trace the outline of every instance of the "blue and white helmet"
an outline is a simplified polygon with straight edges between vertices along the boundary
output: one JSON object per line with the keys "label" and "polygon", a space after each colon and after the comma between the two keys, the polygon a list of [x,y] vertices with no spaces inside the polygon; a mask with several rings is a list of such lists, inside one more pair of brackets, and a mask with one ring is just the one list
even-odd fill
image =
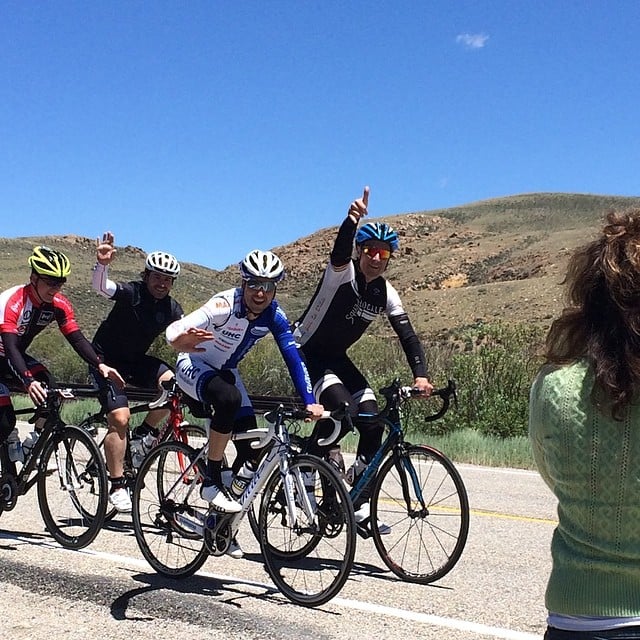
{"label": "blue and white helmet", "polygon": [[248,253],[239,265],[243,280],[260,279],[269,279],[277,282],[283,279],[285,274],[283,263],[275,254],[269,251],[263,251],[256,249]]}
{"label": "blue and white helmet", "polygon": [[370,240],[377,240],[389,244],[391,251],[396,251],[399,247],[399,241],[397,232],[390,226],[385,223],[367,223],[358,229],[355,240],[356,245],[360,245]]}

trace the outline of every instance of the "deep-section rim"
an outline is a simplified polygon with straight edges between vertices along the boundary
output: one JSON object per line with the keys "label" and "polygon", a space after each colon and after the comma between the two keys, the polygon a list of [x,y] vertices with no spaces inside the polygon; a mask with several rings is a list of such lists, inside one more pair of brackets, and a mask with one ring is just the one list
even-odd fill
{"label": "deep-section rim", "polygon": [[[341,590],[349,576],[353,564],[356,547],[356,528],[351,499],[342,481],[332,466],[324,460],[304,453],[293,457],[289,464],[292,471],[302,468],[316,477],[315,494],[321,508],[317,512],[322,520],[327,513],[323,508],[328,495],[335,495],[333,514],[340,518],[338,536],[332,535],[330,526],[322,526],[323,535],[311,545],[307,556],[301,557],[297,554],[273,553],[275,545],[268,539],[272,524],[281,525],[283,519],[268,513],[269,497],[278,491],[282,480],[279,469],[272,474],[265,486],[259,515],[260,545],[267,570],[279,590],[294,603],[308,607],[320,606],[330,600]],[[307,586],[312,577],[319,576],[318,568],[330,570],[330,566],[334,568],[331,580],[321,581],[321,588],[313,592],[303,592],[300,587]],[[322,558],[323,550],[330,552],[337,557]],[[337,541],[343,539],[339,550]],[[304,578],[309,572],[309,579]]]}
{"label": "deep-section rim", "polygon": [[[202,536],[178,525],[165,516],[173,497],[164,495],[165,480],[169,486],[174,484],[180,473],[180,459],[194,460],[198,453],[184,443],[172,440],[160,444],[147,455],[138,471],[132,499],[132,515],[135,537],[142,554],[154,570],[165,577],[177,579],[191,576],[203,566],[209,555]],[[154,548],[172,552],[174,558],[184,557],[185,563],[169,565],[154,552]],[[197,506],[203,508],[204,504],[199,497],[199,489],[196,487],[185,507]],[[191,480],[178,485],[178,490],[187,489]],[[205,472],[199,460],[198,466],[200,477]],[[172,504],[182,504],[179,494]],[[172,455],[179,459],[171,462]],[[162,493],[162,505],[159,497]]]}

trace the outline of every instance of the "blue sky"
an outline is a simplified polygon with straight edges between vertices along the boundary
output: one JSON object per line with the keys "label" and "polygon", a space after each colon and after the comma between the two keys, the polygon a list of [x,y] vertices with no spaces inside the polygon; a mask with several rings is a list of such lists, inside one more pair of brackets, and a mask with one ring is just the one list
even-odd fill
{"label": "blue sky", "polygon": [[56,1],[4,0],[0,5],[0,232],[3,237],[74,234],[95,238],[108,228],[115,233],[117,244],[168,250],[182,260],[218,269],[238,261],[251,248],[269,249],[341,222],[350,202],[370,184],[369,212],[374,217],[453,206],[493,197],[540,191],[640,195],[639,1],[557,0],[379,2],[317,1]]}

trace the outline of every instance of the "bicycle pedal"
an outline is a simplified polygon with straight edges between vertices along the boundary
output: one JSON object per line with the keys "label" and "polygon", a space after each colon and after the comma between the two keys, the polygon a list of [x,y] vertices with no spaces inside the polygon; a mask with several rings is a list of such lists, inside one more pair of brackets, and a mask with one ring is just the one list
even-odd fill
{"label": "bicycle pedal", "polygon": [[358,523],[356,525],[356,531],[358,535],[364,539],[367,539],[371,537],[371,532],[367,525],[366,525]]}

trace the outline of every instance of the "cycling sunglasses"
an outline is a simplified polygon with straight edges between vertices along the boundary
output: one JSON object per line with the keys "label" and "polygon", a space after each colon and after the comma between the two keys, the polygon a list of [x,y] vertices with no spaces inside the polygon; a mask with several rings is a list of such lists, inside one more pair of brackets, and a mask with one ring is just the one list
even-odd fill
{"label": "cycling sunglasses", "polygon": [[277,283],[275,281],[267,280],[247,280],[246,285],[249,289],[254,290],[258,290],[262,289],[266,293],[270,293],[276,290]]}
{"label": "cycling sunglasses", "polygon": [[66,282],[66,278],[60,278],[45,276],[38,276],[38,278],[44,282],[46,286],[53,288],[54,287],[58,288],[63,286],[62,285]]}
{"label": "cycling sunglasses", "polygon": [[382,260],[389,259],[391,255],[391,251],[388,249],[379,247],[371,246],[364,246],[362,250],[364,254],[372,259],[378,256]]}

